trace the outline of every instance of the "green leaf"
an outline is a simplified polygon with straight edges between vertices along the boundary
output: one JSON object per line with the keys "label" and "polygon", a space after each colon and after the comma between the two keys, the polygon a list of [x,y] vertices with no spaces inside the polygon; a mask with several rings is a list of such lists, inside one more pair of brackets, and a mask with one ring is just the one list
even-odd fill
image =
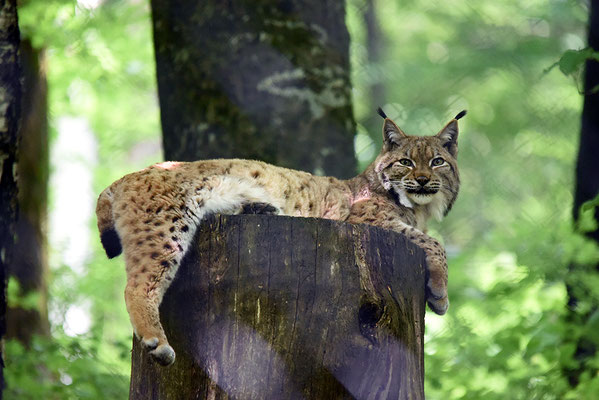
{"label": "green leaf", "polygon": [[558,65],[560,70],[564,75],[569,76],[579,72],[583,67],[587,59],[599,60],[599,52],[587,47],[587,48],[576,50],[568,50],[564,52],[558,62],[553,65],[544,71],[547,72],[557,65]]}
{"label": "green leaf", "polygon": [[593,50],[589,48],[578,50],[568,50],[563,54],[558,63],[560,71],[567,76],[572,74],[578,71],[582,66],[586,60],[592,56]]}
{"label": "green leaf", "polygon": [[584,233],[588,232],[592,232],[599,229],[599,226],[595,217],[595,209],[599,204],[599,195],[591,200],[587,201],[580,206],[578,218],[576,222],[576,227],[578,231]]}

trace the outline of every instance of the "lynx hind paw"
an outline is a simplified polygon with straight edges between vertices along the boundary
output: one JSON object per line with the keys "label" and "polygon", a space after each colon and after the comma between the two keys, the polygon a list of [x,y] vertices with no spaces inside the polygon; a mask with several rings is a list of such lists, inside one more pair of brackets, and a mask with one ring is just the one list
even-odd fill
{"label": "lynx hind paw", "polygon": [[175,353],[173,349],[170,345],[166,344],[162,344],[153,350],[149,352],[156,362],[163,366],[167,366],[172,364],[175,360]]}
{"label": "lynx hind paw", "polygon": [[167,344],[158,345],[159,339],[155,337],[148,339],[142,339],[142,344],[145,349],[149,351],[149,353],[157,363],[158,362],[160,365],[167,366],[173,363],[175,359],[175,353],[171,346]]}
{"label": "lynx hind paw", "polygon": [[271,204],[262,202],[254,202],[252,203],[247,203],[242,206],[241,214],[257,214],[274,215],[279,214],[280,210],[276,207]]}
{"label": "lynx hind paw", "polygon": [[153,338],[147,339],[142,339],[142,344],[146,350],[153,350],[157,347],[159,342],[158,338],[154,337]]}

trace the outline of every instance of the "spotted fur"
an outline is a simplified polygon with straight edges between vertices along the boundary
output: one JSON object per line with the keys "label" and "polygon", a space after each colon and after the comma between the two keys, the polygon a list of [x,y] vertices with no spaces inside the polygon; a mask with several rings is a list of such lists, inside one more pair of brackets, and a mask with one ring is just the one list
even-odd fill
{"label": "spotted fur", "polygon": [[383,126],[384,147],[373,163],[360,175],[348,180],[317,176],[304,172],[277,167],[263,162],[237,159],[188,162],[163,162],[125,176],[112,184],[99,195],[96,212],[102,243],[111,258],[124,251],[127,276],[125,295],[126,304],[135,333],[157,361],[165,366],[174,362],[175,354],[168,342],[159,319],[158,309],[164,294],[172,281],[200,222],[208,214],[268,213],[301,217],[316,217],[375,225],[402,233],[425,251],[427,264],[427,301],[431,310],[443,315],[448,308],[447,289],[447,267],[444,249],[438,241],[426,235],[426,221],[431,217],[440,218],[447,213],[455,201],[459,187],[459,175],[456,161],[458,128],[457,119],[453,119],[436,136],[408,136],[380,110],[380,114],[385,118]]}

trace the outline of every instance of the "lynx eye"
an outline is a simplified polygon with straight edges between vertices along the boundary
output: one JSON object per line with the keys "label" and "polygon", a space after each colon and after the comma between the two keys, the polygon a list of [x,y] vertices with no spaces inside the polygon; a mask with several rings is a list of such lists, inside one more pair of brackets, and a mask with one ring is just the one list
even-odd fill
{"label": "lynx eye", "polygon": [[412,167],[413,165],[412,161],[408,159],[404,158],[405,159],[401,159],[398,161],[400,165],[408,167]]}
{"label": "lynx eye", "polygon": [[435,158],[431,161],[431,165],[434,166],[440,166],[444,164],[445,162],[445,161],[443,158],[439,157],[436,158]]}

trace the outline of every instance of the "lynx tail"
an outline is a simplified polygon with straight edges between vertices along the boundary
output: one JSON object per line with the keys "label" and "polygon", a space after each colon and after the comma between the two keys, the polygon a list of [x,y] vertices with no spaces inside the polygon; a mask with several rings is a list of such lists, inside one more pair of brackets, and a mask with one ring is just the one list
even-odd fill
{"label": "lynx tail", "polygon": [[114,226],[114,221],[112,211],[112,194],[111,187],[109,187],[100,194],[97,203],[96,211],[98,227],[100,234],[101,242],[109,259],[113,258],[121,254],[122,250],[121,242],[117,232]]}

